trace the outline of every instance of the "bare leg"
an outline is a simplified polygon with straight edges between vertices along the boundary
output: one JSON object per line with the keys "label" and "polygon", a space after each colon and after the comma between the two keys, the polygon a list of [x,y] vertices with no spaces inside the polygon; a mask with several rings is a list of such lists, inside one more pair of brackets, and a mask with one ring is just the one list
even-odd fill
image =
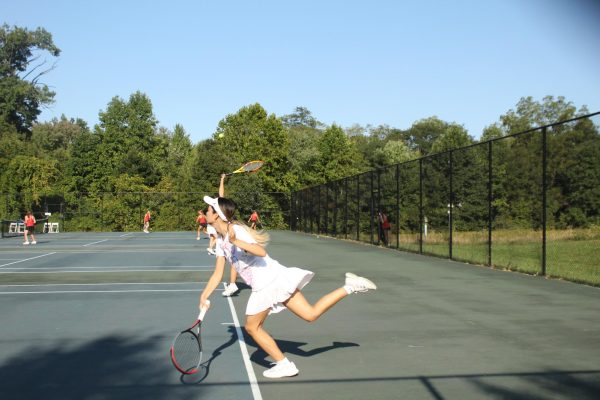
{"label": "bare leg", "polygon": [[230,283],[233,284],[236,282],[237,276],[237,272],[233,265],[230,268]]}
{"label": "bare leg", "polygon": [[313,305],[310,304],[299,290],[298,290],[284,303],[288,309],[301,318],[309,322],[315,321],[317,319],[342,299],[348,295],[347,291],[343,288],[339,288],[327,294],[320,299]]}
{"label": "bare leg", "polygon": [[248,333],[256,342],[275,362],[279,362],[285,358],[275,341],[263,328],[263,325],[269,313],[269,309],[255,315],[247,315],[246,320],[245,328]]}

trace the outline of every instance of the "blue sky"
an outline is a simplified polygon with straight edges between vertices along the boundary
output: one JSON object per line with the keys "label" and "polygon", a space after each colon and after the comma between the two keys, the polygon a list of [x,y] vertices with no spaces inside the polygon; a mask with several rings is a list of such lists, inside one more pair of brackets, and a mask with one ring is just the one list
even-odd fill
{"label": "blue sky", "polygon": [[56,68],[43,79],[56,92],[55,103],[40,116],[42,122],[62,115],[86,120],[91,127],[98,122],[98,115],[115,95],[125,99],[138,90],[149,95],[159,124],[172,130],[177,123],[182,125],[194,143],[212,136],[220,119],[258,101],[268,112],[280,116],[292,113],[297,106],[307,107],[320,122],[348,127],[354,124],[386,125],[406,130],[417,120],[433,116],[463,125],[477,139],[484,127],[498,121],[499,116],[514,108],[521,97],[531,96],[540,102],[545,95],[564,96],[578,108],[586,104],[591,112],[600,110],[600,2],[589,0],[528,0],[382,1],[324,0],[166,1],[136,0],[68,1],[0,0],[2,23],[33,29],[41,26],[52,33],[55,44],[62,50]]}

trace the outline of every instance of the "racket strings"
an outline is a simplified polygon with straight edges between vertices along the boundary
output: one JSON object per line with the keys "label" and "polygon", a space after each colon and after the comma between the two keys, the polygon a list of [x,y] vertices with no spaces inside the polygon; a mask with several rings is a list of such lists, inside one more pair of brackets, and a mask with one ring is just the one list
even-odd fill
{"label": "racket strings", "polygon": [[255,162],[250,162],[244,165],[244,169],[246,172],[250,172],[254,171],[258,169],[263,165],[263,161],[253,161]]}
{"label": "racket strings", "polygon": [[179,334],[176,338],[173,344],[173,357],[175,362],[185,371],[198,367],[200,363],[202,354],[202,350],[199,338],[190,331],[186,331]]}

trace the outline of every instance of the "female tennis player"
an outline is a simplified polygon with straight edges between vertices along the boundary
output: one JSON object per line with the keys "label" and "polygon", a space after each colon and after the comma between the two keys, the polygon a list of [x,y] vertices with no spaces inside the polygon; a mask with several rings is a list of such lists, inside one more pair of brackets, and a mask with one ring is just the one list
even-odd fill
{"label": "female tennis player", "polygon": [[267,233],[252,230],[234,219],[236,206],[233,201],[224,197],[211,198],[205,195],[204,200],[209,206],[206,214],[208,223],[217,230],[216,259],[215,269],[200,297],[200,307],[209,306],[206,301],[222,280],[225,266],[225,260],[229,261],[252,290],[246,309],[246,320],[245,329],[261,348],[276,362],[273,367],[263,372],[263,376],[270,378],[278,378],[294,376],[299,372],[294,363],[285,357],[274,340],[262,327],[269,313],[277,313],[287,308],[306,321],[314,321],[342,299],[352,293],[363,292],[376,289],[376,285],[368,279],[346,272],[344,285],[322,297],[314,305],[310,304],[300,291],[314,276],[314,272],[294,267],[284,267],[275,260],[269,257],[265,249],[269,238]]}

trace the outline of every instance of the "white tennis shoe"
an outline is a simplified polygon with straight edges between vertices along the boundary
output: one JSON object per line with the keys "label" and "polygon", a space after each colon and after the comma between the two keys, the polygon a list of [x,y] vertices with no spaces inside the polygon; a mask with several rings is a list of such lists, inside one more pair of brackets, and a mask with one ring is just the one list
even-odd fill
{"label": "white tennis shoe", "polygon": [[222,296],[226,297],[230,297],[231,296],[239,290],[237,285],[235,284],[237,283],[230,283],[225,289],[222,294]]}
{"label": "white tennis shoe", "polygon": [[299,371],[293,362],[286,359],[278,363],[277,363],[271,368],[263,372],[263,376],[267,378],[276,378],[291,377],[297,375]]}
{"label": "white tennis shoe", "polygon": [[376,290],[377,286],[373,282],[366,278],[358,276],[352,273],[348,272],[345,275],[345,286],[350,288],[354,292],[366,292],[370,290]]}

